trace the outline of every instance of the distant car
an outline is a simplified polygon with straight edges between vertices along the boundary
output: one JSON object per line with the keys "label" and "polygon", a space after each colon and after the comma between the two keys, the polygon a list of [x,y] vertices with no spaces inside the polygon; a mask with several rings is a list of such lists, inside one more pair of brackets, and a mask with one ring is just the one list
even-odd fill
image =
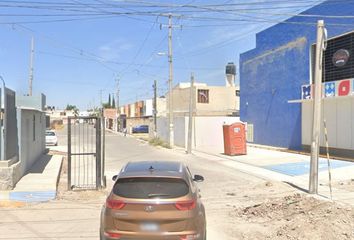
{"label": "distant car", "polygon": [[149,131],[149,126],[147,125],[140,125],[133,127],[132,132],[133,133],[148,133]]}
{"label": "distant car", "polygon": [[46,133],[46,138],[45,136],[46,144],[47,145],[52,145],[57,146],[58,144],[58,139],[56,134],[55,131],[51,130],[47,130]]}
{"label": "distant car", "polygon": [[192,176],[187,166],[182,163],[169,161],[146,161],[142,162],[132,162],[123,167],[119,174],[112,177],[115,182],[111,191],[101,211],[100,240],[135,239],[172,240],[206,240],[206,218],[204,206],[201,201],[200,193],[196,182],[200,182],[204,180],[203,176],[197,175]]}

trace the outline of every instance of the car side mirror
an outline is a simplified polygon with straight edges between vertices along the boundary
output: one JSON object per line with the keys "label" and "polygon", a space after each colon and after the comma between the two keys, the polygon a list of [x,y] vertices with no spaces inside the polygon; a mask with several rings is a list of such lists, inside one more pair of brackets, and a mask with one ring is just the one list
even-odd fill
{"label": "car side mirror", "polygon": [[204,177],[200,175],[194,175],[193,181],[198,182],[203,182],[204,181]]}
{"label": "car side mirror", "polygon": [[112,178],[113,181],[116,181],[118,177],[118,175],[114,175]]}

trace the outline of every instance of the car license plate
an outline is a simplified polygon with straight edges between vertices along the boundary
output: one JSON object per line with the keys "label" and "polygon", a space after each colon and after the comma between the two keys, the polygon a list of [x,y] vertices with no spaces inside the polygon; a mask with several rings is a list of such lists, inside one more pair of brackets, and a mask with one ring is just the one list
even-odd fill
{"label": "car license plate", "polygon": [[141,223],[140,227],[142,231],[147,232],[155,232],[159,230],[159,225],[155,223],[147,222],[143,222],[145,223]]}

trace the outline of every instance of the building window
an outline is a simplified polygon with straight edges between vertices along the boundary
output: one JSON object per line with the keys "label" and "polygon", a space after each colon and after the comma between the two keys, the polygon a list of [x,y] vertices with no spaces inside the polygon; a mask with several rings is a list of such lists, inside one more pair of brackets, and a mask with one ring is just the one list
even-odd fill
{"label": "building window", "polygon": [[198,90],[198,103],[209,103],[209,90],[199,89]]}
{"label": "building window", "polygon": [[240,95],[240,90],[236,90],[235,93],[238,98]]}
{"label": "building window", "polygon": [[36,139],[36,135],[35,137],[36,130],[35,125],[36,127],[35,119],[35,115],[33,115],[33,141],[37,140]]}

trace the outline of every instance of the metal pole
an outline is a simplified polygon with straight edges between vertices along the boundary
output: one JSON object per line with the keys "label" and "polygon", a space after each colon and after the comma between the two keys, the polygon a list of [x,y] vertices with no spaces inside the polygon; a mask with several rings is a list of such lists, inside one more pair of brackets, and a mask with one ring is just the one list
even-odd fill
{"label": "metal pole", "polygon": [[174,125],[173,120],[174,122],[173,109],[173,95],[172,91],[173,85],[173,75],[172,46],[172,14],[169,14],[169,24],[168,29],[169,27],[168,42],[169,48],[168,52],[169,70],[169,116],[169,147],[173,148],[174,144]]}
{"label": "metal pole", "polygon": [[157,129],[157,82],[158,81],[154,80],[154,86],[153,84],[154,94],[153,110],[154,126],[154,132],[156,135]]}
{"label": "metal pole", "polygon": [[71,119],[72,118],[68,117],[68,142],[68,151],[67,155],[68,165],[67,169],[68,181],[67,189],[70,190],[71,190],[71,170],[72,172],[71,165]]}
{"label": "metal pole", "polygon": [[323,59],[324,37],[324,23],[323,19],[318,21],[317,30],[316,55],[315,74],[314,90],[313,109],[314,109],[313,114],[313,127],[312,132],[311,155],[310,169],[309,184],[309,194],[318,194],[318,166],[319,150],[320,134],[321,120],[322,82],[322,65]]}
{"label": "metal pole", "polygon": [[33,67],[34,51],[34,39],[32,36],[31,45],[30,64],[30,68],[29,83],[29,90],[28,95],[31,96],[32,96],[32,92],[33,76]]}
{"label": "metal pole", "polygon": [[119,105],[120,103],[119,98],[120,92],[120,88],[119,83],[120,85],[120,80],[118,77],[116,80],[117,85],[116,100],[116,108],[117,112],[116,121],[116,130],[118,133],[119,129],[119,125],[120,109]]}
{"label": "metal pole", "polygon": [[187,150],[187,154],[191,154],[192,150],[192,127],[193,121],[194,103],[194,76],[192,72],[191,76],[190,91],[190,95],[189,112],[189,116],[188,133],[188,141]]}
{"label": "metal pole", "polygon": [[331,168],[329,152],[329,149],[328,134],[326,121],[324,118],[324,129],[325,135],[326,149],[327,157],[328,171],[329,181],[330,197],[332,200],[332,185]]}
{"label": "metal pole", "polygon": [[103,114],[102,113],[101,120],[103,126],[102,135],[102,148],[101,153],[102,151],[101,168],[101,175],[103,186],[104,187],[106,187],[105,167],[105,138],[106,120]]}
{"label": "metal pole", "polygon": [[101,187],[101,118],[100,116],[96,118],[96,189],[100,189]]}
{"label": "metal pole", "polygon": [[0,111],[2,121],[1,128],[1,137],[2,135],[1,144],[1,159],[4,160],[6,159],[6,89],[5,82],[2,76],[0,76],[0,80],[2,81],[1,102],[1,107]]}

